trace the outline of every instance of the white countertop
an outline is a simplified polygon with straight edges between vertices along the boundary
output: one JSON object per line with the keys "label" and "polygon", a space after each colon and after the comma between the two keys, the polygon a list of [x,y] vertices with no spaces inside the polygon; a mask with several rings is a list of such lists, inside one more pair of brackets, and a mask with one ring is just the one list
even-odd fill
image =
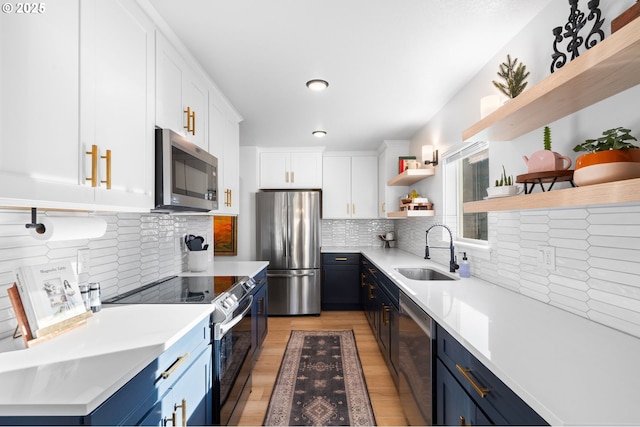
{"label": "white countertop", "polygon": [[[21,338],[6,343],[0,356],[0,416],[13,415],[37,416],[86,415],[90,413],[213,311],[215,306],[208,304],[195,304],[157,305],[108,305],[88,319],[87,323],[52,339],[26,349]],[[6,345],[15,347],[11,352]]]}
{"label": "white countertop", "polygon": [[247,276],[252,277],[259,273],[263,269],[267,267],[269,263],[268,261],[217,261],[217,260],[210,264],[208,270],[195,272],[187,271],[180,274],[182,276]]}
{"label": "white countertop", "polygon": [[409,253],[396,249],[362,248],[361,253],[383,271],[439,324],[449,332],[551,425],[640,425],[640,395],[636,384],[640,375],[640,339],[631,336],[476,278],[464,278],[454,281],[419,281],[407,279],[395,271],[396,267],[428,266],[447,273],[447,268]]}

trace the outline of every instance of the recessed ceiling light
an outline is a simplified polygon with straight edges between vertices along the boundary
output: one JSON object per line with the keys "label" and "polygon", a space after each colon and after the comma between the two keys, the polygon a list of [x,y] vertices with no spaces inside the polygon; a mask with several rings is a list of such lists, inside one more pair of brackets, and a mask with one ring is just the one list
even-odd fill
{"label": "recessed ceiling light", "polygon": [[310,90],[317,91],[321,91],[325,89],[330,85],[327,81],[319,79],[314,79],[307,82],[306,85]]}
{"label": "recessed ceiling light", "polygon": [[312,132],[312,135],[319,138],[323,137],[328,133],[325,131],[321,130],[317,130]]}

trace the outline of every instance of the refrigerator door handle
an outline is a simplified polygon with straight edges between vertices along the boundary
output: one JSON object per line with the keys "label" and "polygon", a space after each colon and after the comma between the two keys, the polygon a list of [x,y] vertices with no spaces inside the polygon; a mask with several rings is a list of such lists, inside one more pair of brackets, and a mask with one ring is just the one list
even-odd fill
{"label": "refrigerator door handle", "polygon": [[267,273],[267,277],[281,278],[294,277],[310,277],[315,276],[315,272],[311,272],[309,273],[279,273]]}

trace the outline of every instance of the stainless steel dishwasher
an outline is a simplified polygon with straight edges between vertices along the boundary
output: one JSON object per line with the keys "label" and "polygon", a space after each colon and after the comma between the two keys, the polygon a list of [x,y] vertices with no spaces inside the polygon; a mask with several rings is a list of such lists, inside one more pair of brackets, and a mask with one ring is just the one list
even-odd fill
{"label": "stainless steel dishwasher", "polygon": [[433,419],[433,383],[432,379],[433,365],[432,344],[435,337],[433,320],[404,293],[400,291],[400,320],[399,324],[400,332],[400,358],[399,391],[403,409],[409,425],[432,425]]}

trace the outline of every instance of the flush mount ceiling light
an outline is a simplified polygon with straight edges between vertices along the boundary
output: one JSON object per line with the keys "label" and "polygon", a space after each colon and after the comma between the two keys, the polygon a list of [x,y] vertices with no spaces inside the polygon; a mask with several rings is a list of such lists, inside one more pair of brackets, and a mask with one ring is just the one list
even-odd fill
{"label": "flush mount ceiling light", "polygon": [[319,138],[323,137],[328,133],[325,131],[321,130],[317,130],[312,132],[312,135]]}
{"label": "flush mount ceiling light", "polygon": [[317,91],[321,91],[325,89],[330,85],[327,81],[319,79],[314,79],[307,82],[306,85],[310,90]]}

